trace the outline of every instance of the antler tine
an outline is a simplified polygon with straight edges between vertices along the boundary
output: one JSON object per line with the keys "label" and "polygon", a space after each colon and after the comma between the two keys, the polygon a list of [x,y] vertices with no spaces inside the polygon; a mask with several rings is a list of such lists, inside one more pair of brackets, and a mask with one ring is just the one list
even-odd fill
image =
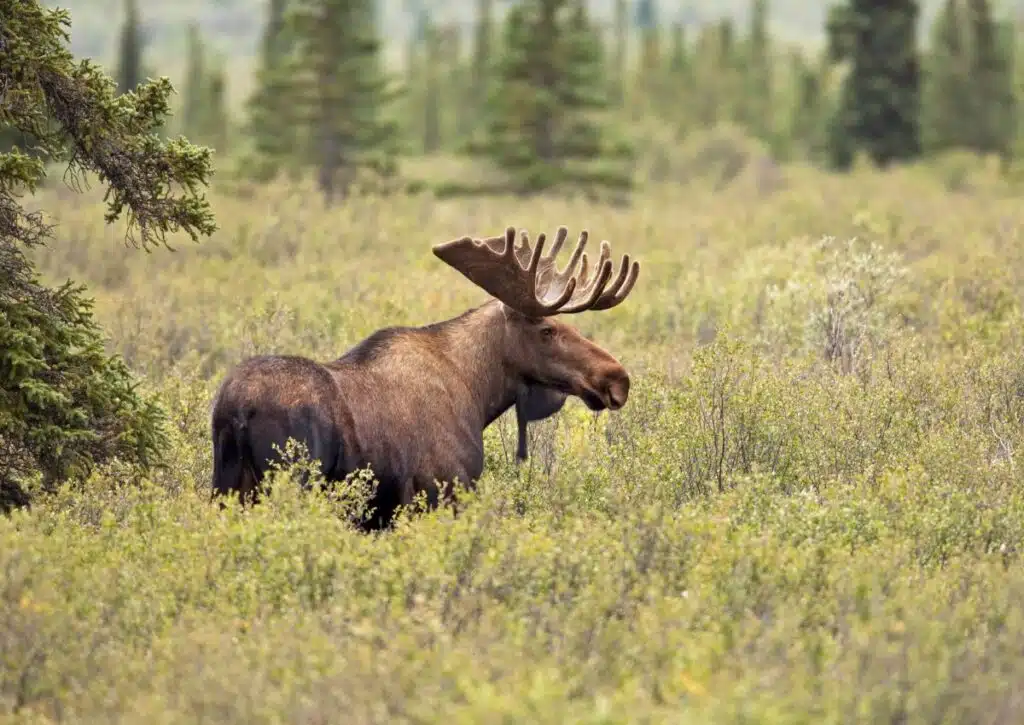
{"label": "antler tine", "polygon": [[592,279],[588,274],[589,261],[584,249],[589,237],[587,230],[581,231],[575,248],[564,270],[557,271],[556,258],[567,238],[568,231],[565,226],[558,227],[550,253],[543,255],[547,235],[540,233],[532,249],[527,230],[520,230],[520,247],[515,246],[516,230],[510,226],[505,231],[504,239],[497,237],[480,242],[467,237],[434,246],[436,255],[500,301],[526,315],[540,317],[594,310],[606,310],[621,304],[632,290],[639,275],[639,263],[623,255],[618,273],[613,281],[610,243],[603,241]]}
{"label": "antler tine", "polygon": [[572,297],[567,305],[558,311],[567,314],[585,311],[593,308],[604,292],[612,273],[612,264],[609,259],[610,255],[610,246],[607,241],[602,241],[601,252],[595,268],[595,276],[588,281],[585,277],[586,259],[584,254],[584,270],[580,277],[581,281],[577,288],[577,293]]}
{"label": "antler tine", "polygon": [[555,300],[543,301],[537,298],[537,281],[545,239],[543,234],[539,235],[535,246],[531,251],[527,235],[523,233],[523,245],[518,252],[515,248],[515,227],[508,226],[504,236],[504,245],[499,248],[500,238],[493,238],[483,241],[475,240],[467,236],[433,246],[435,255],[460,272],[474,283],[505,304],[528,316],[542,317],[555,314],[572,296],[577,284],[576,279],[570,279]]}
{"label": "antler tine", "polygon": [[624,255],[623,260],[617,280],[621,289],[615,288],[608,288],[590,309],[595,311],[610,309],[622,303],[630,293],[636,282],[639,274],[640,266],[639,261],[633,261],[630,267],[629,262],[629,255]]}
{"label": "antler tine", "polygon": [[577,245],[564,270],[557,272],[556,258],[568,235],[568,229],[561,225],[557,230],[555,240],[550,253],[543,258],[541,266],[541,272],[539,276],[541,297],[546,298],[549,290],[563,288],[567,285],[570,279],[576,278],[576,290],[580,287],[586,275],[586,263],[579,275],[575,275],[575,269],[580,260],[581,256],[585,259],[583,252],[588,236],[585,230],[580,233]]}
{"label": "antler tine", "polygon": [[[602,241],[600,258],[597,265],[598,273],[593,280],[587,280],[585,274],[581,275],[577,291],[566,307],[559,310],[560,313],[572,313],[590,310],[594,311],[610,309],[622,303],[631,291],[638,277],[639,271],[639,262],[631,261],[628,254],[623,255],[618,273],[609,286],[605,286],[610,278],[612,269],[610,244],[606,241]],[[584,267],[587,262],[584,256]]]}
{"label": "antler tine", "polygon": [[555,260],[560,252],[562,247],[568,236],[568,230],[566,226],[561,226],[557,229],[554,242],[553,242],[551,250],[545,259],[550,261],[553,265]]}

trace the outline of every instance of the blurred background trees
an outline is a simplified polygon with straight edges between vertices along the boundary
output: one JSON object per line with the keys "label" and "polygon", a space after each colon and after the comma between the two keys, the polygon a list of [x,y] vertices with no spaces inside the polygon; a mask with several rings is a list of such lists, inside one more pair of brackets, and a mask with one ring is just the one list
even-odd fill
{"label": "blurred background trees", "polygon": [[[773,161],[808,163],[843,171],[861,157],[875,164],[912,161],[951,151],[995,156],[1006,170],[1017,168],[1024,131],[1017,105],[1024,88],[1024,59],[1015,51],[1021,28],[1016,7],[983,0],[845,0],[810,9],[781,0],[669,3],[664,0],[460,0],[446,3],[400,0],[225,0],[205,9],[175,31],[173,15],[124,0],[122,30],[106,53],[123,89],[157,72],[179,78],[181,93],[167,131],[216,148],[219,168],[230,167],[249,180],[262,181],[281,173],[315,173],[326,196],[339,197],[367,174],[386,176],[430,158],[475,166],[435,186],[452,193],[484,193],[496,189],[590,191],[603,187],[624,190],[647,172],[664,179],[687,173],[672,166],[672,153],[690,138],[728,128],[730,137],[745,137]],[[150,27],[160,52],[149,46],[140,26]],[[80,42],[100,47],[97,30]],[[168,47],[184,49],[184,61],[174,59]],[[74,0],[86,9],[104,0]],[[208,37],[223,46],[213,52]]]}

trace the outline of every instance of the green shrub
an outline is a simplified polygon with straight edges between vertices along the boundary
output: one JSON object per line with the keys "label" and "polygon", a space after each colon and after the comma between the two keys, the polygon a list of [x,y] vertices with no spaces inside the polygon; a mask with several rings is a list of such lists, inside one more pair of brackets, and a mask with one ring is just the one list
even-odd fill
{"label": "green shrub", "polygon": [[[33,259],[50,279],[70,274],[90,284],[112,348],[148,379],[166,413],[165,465],[133,488],[117,463],[95,469],[84,487],[62,487],[0,523],[0,712],[14,720],[279,722],[283,721],[625,723],[1016,722],[1024,636],[1024,499],[1018,452],[1024,444],[1024,363],[1019,344],[1024,257],[1010,241],[1024,221],[1019,203],[1001,197],[953,194],[915,169],[832,178],[787,168],[787,186],[767,199],[740,185],[717,193],[652,187],[625,209],[542,196],[525,209],[509,198],[432,202],[423,197],[363,197],[331,210],[306,199],[303,186],[254,188],[250,199],[219,193],[211,200],[222,227],[208,242],[164,256],[157,275],[153,257],[113,255],[92,194],[61,201],[41,195],[81,243],[38,250]],[[535,232],[566,222],[642,260],[637,290],[619,309],[568,320],[620,358],[634,377],[628,405],[616,414],[595,415],[571,400],[556,418],[531,426],[531,459],[516,466],[514,420],[501,419],[485,433],[486,475],[458,509],[408,515],[388,534],[362,535],[346,523],[368,483],[303,494],[288,467],[276,475],[267,501],[249,510],[210,506],[209,401],[225,369],[246,354],[275,351],[331,359],[380,326],[431,323],[482,301],[480,292],[440,271],[426,248],[435,241],[499,230],[511,222]],[[830,338],[847,345],[842,356],[824,354]],[[851,292],[840,305],[828,296],[836,288]],[[831,313],[840,327],[816,325]]]}

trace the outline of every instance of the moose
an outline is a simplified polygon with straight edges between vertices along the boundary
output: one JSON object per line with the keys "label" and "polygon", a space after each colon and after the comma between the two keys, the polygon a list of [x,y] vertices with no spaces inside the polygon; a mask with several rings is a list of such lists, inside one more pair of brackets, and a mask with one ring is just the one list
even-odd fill
{"label": "moose", "polygon": [[555,261],[568,235],[567,227],[559,226],[548,255],[542,257],[546,236],[540,233],[533,248],[524,229],[517,249],[515,228],[509,225],[503,235],[482,240],[466,236],[433,246],[434,254],[491,296],[490,300],[455,317],[419,327],[389,327],[374,332],[331,363],[294,355],[260,355],[241,361],[223,380],[212,403],[211,430],[213,449],[212,497],[235,494],[244,502],[256,502],[262,480],[290,437],[305,446],[310,460],[316,462],[325,482],[341,482],[351,473],[369,467],[377,485],[368,503],[373,513],[358,523],[365,532],[389,527],[397,510],[422,492],[430,509],[439,505],[439,492],[450,504],[454,484],[473,486],[484,468],[483,430],[515,404],[520,427],[519,458],[525,458],[525,423],[556,413],[571,394],[593,411],[621,409],[627,402],[631,378],[616,358],[556,316],[610,309],[624,302],[638,279],[640,263],[624,255],[614,281],[610,245],[604,240],[591,276],[584,250],[589,232],[582,230],[565,269],[559,271]]}

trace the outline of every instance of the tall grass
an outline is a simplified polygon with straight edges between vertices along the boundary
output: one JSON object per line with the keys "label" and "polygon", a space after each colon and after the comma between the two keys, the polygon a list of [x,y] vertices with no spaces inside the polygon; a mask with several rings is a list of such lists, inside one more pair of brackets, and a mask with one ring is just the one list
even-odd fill
{"label": "tall grass", "polygon": [[[140,488],[123,485],[116,470],[99,471],[85,491],[68,490],[0,523],[0,708],[13,721],[147,722],[928,723],[1015,723],[1024,716],[1023,504],[1018,451],[1024,440],[1024,358],[1020,346],[1024,211],[1015,197],[995,186],[945,186],[920,169],[835,178],[787,168],[769,192],[740,180],[718,192],[694,185],[651,188],[626,209],[553,199],[432,200],[413,197],[361,198],[342,208],[323,209],[309,189],[281,187],[218,194],[214,202],[222,230],[210,242],[146,254],[121,249],[119,230],[104,228],[96,197],[51,192],[37,203],[58,212],[60,240],[37,259],[48,278],[88,281],[112,343],[165,399],[173,434],[165,468]],[[486,433],[487,471],[457,519],[446,510],[404,517],[393,532],[367,537],[348,528],[336,496],[300,493],[282,471],[266,504],[246,512],[209,506],[208,404],[220,376],[246,354],[283,351],[330,359],[382,325],[423,324],[456,314],[485,296],[429,254],[429,245],[464,234],[494,234],[509,224],[547,232],[564,223],[642,259],[641,280],[624,306],[571,320],[620,358],[634,374],[633,394],[623,412],[594,416],[578,401],[531,430],[532,460],[517,470],[513,421],[502,418]]]}

